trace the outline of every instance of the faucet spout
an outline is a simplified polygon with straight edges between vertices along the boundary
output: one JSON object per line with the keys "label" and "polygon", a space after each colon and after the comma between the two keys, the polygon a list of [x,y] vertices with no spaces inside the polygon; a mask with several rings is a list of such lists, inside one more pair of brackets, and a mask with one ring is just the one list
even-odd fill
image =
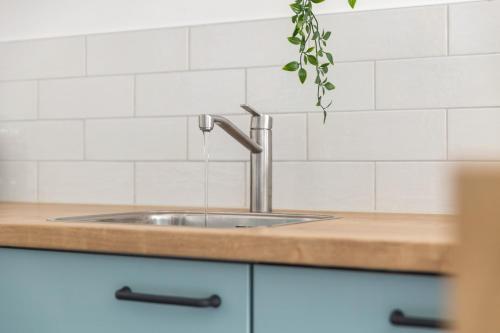
{"label": "faucet spout", "polygon": [[199,127],[201,131],[206,132],[211,132],[213,129],[215,124],[219,125],[223,130],[245,147],[253,153],[256,154],[263,152],[263,148],[251,138],[243,132],[234,124],[226,118],[221,116],[204,114],[199,116]]}

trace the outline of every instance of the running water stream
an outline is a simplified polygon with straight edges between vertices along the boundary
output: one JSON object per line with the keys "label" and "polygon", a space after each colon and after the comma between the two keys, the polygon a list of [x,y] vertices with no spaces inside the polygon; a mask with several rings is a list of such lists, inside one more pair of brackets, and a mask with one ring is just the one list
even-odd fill
{"label": "running water stream", "polygon": [[209,151],[209,132],[203,131],[203,152],[205,164],[204,167],[204,222],[204,226],[207,227],[208,221],[208,183]]}

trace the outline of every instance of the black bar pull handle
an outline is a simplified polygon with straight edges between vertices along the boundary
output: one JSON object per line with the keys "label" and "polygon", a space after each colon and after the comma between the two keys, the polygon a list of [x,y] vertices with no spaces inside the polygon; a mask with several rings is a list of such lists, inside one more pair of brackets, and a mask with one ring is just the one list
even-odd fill
{"label": "black bar pull handle", "polygon": [[125,286],[115,292],[116,299],[121,300],[151,303],[173,305],[195,307],[202,308],[206,308],[210,307],[217,308],[221,305],[221,298],[217,295],[213,295],[207,298],[190,298],[173,296],[155,295],[139,293],[133,292],[130,287]]}
{"label": "black bar pull handle", "polygon": [[389,318],[391,323],[396,326],[401,326],[419,328],[437,329],[441,329],[449,327],[448,323],[444,321],[436,319],[406,316],[404,312],[398,309],[394,309],[391,313]]}

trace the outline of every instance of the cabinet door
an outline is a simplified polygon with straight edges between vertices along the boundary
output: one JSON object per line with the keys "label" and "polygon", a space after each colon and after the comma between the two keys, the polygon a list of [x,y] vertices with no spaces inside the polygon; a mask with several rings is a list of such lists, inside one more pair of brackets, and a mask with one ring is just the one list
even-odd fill
{"label": "cabinet door", "polygon": [[[249,333],[250,294],[250,270],[248,265],[237,264],[90,254],[10,249],[0,248],[0,332],[21,333],[133,333],[159,332],[170,333]],[[139,301],[116,300],[115,292],[126,285],[134,292],[157,296],[178,296],[196,300],[218,295],[223,303],[218,307],[199,307],[157,304]]]}
{"label": "cabinet door", "polygon": [[445,281],[441,278],[434,276],[412,275],[357,271],[325,269],[282,267],[278,266],[256,265],[254,271],[255,333],[274,333],[278,332],[297,333],[414,333],[440,332],[438,329],[418,328],[407,326],[396,326],[390,323],[389,318],[393,310],[400,309],[406,316],[421,318],[442,318],[443,313]]}

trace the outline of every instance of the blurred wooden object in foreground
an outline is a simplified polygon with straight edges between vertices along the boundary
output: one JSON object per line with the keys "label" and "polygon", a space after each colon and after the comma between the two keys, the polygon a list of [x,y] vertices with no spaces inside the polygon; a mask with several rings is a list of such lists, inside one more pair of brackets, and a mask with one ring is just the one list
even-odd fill
{"label": "blurred wooden object in foreground", "polygon": [[458,250],[457,315],[457,325],[458,333],[500,333],[500,168],[465,169],[460,175],[459,200],[461,217],[460,234],[460,246]]}

